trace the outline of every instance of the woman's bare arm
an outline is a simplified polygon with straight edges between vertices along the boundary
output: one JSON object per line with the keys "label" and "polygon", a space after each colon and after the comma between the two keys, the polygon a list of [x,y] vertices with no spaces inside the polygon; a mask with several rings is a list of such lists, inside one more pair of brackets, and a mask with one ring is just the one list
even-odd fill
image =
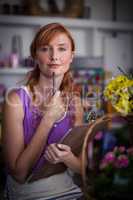
{"label": "woman's bare arm", "polygon": [[23,126],[24,113],[22,104],[18,96],[15,92],[11,92],[8,97],[8,101],[5,102],[4,110],[3,137],[2,135],[3,144],[3,148],[5,157],[5,161],[7,165],[12,176],[19,182],[24,182],[32,167],[38,159],[40,156],[45,145],[47,140],[48,134],[54,122],[54,117],[52,116],[47,117],[46,115],[42,118],[41,122],[36,131],[30,143],[26,146],[24,145]]}

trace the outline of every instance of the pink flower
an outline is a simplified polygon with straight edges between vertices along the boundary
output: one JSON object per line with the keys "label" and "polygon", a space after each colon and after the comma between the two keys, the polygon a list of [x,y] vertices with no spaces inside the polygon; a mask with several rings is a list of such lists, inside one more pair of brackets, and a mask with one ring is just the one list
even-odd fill
{"label": "pink flower", "polygon": [[115,166],[118,168],[124,168],[128,167],[129,161],[127,156],[125,155],[120,155],[119,157],[118,155],[117,161],[116,159]]}
{"label": "pink flower", "polygon": [[103,132],[101,131],[99,131],[95,136],[95,140],[101,140],[103,136]]}
{"label": "pink flower", "polygon": [[101,162],[100,167],[100,169],[104,169],[106,167],[110,164],[113,164],[115,160],[115,154],[114,156],[113,152],[108,152],[105,156]]}
{"label": "pink flower", "polygon": [[114,162],[115,158],[115,156],[113,152],[108,152],[105,156],[105,158],[104,158],[107,162],[111,163]]}
{"label": "pink flower", "polygon": [[119,149],[120,153],[124,153],[126,150],[127,149],[123,146],[120,146]]}
{"label": "pink flower", "polygon": [[107,164],[106,160],[102,160],[101,164],[100,165],[100,169],[103,169],[107,167],[108,166],[108,162]]}

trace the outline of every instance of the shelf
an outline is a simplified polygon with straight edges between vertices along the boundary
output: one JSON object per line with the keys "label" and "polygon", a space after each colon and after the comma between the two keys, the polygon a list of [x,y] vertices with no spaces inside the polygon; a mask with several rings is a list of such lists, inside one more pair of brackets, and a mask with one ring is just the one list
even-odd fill
{"label": "shelf", "polygon": [[1,25],[12,26],[30,26],[34,27],[38,26],[42,26],[49,23],[56,22],[62,23],[67,26],[72,28],[89,29],[95,29],[107,31],[123,31],[132,32],[133,30],[133,23],[129,22],[117,22],[105,21],[101,21],[85,19],[66,18],[62,17],[58,17],[34,16],[26,16],[4,15],[0,15],[0,23]]}
{"label": "shelf", "polygon": [[31,68],[25,68],[20,67],[16,68],[4,68],[0,69],[0,75],[4,75],[7,74],[5,75],[10,74],[8,75],[20,74],[24,75],[25,74],[31,70],[33,69]]}

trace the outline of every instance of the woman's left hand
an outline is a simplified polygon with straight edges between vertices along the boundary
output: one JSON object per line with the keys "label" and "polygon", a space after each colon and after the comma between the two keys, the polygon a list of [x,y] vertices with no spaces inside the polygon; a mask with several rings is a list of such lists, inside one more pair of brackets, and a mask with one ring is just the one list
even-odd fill
{"label": "woman's left hand", "polygon": [[71,155],[72,154],[71,149],[70,147],[64,144],[60,144],[52,143],[54,144],[50,144],[47,148],[45,152],[44,156],[50,163],[54,164],[59,163],[64,161],[64,157],[65,158]]}

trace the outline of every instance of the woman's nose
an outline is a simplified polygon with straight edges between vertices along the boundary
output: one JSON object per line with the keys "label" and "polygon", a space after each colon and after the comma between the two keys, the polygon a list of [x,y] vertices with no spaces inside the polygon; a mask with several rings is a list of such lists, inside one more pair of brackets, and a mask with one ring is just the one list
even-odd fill
{"label": "woman's nose", "polygon": [[58,60],[58,52],[56,50],[52,49],[51,48],[50,54],[51,52],[50,58],[51,56],[51,60]]}

